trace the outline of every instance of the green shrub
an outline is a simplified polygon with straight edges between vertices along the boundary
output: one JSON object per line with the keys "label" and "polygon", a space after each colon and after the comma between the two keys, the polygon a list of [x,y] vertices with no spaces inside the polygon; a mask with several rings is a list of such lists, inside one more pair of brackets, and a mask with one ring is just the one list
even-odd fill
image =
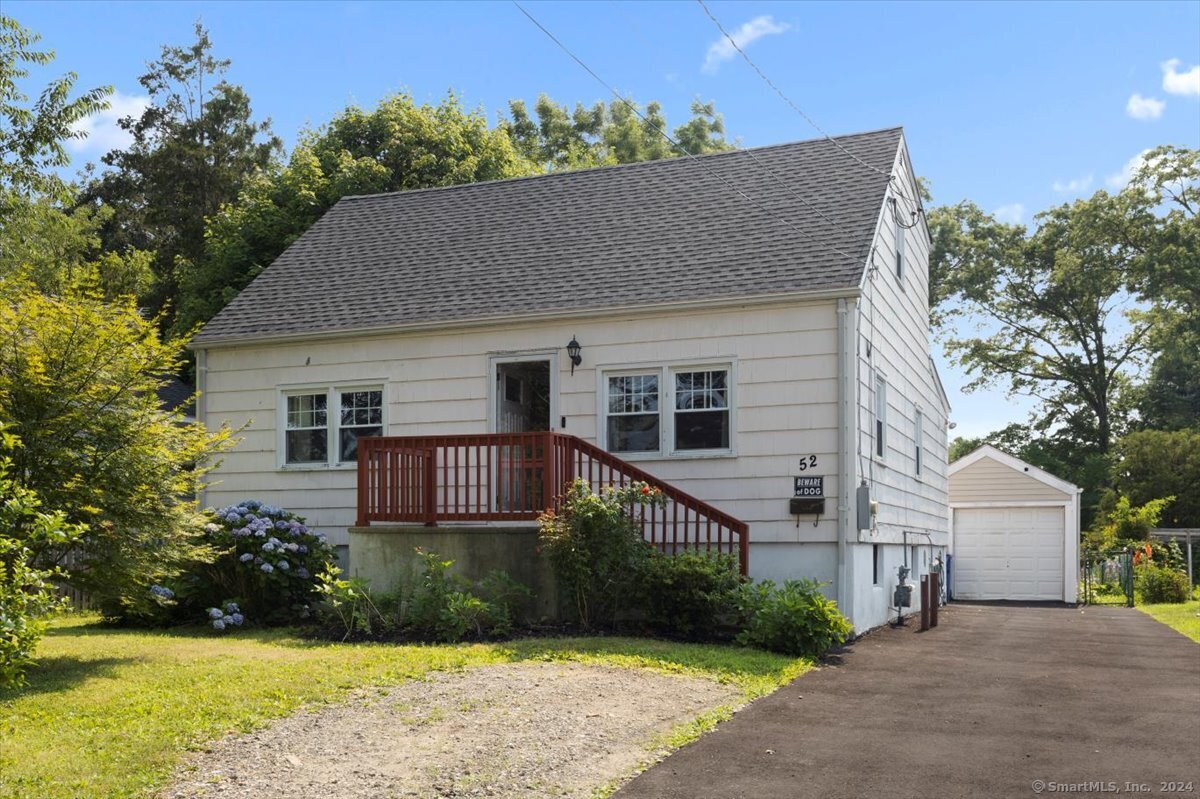
{"label": "green shrub", "polygon": [[821,584],[814,580],[788,580],[779,588],[770,580],[745,584],[738,596],[738,605],[743,617],[743,629],[736,639],[738,643],[791,655],[818,657],[847,639],[852,629],[850,622],[840,613],[835,602],[820,593]]}
{"label": "green shrub", "polygon": [[661,492],[643,483],[620,487],[609,487],[598,493],[593,492],[586,481],[576,480],[566,491],[560,512],[546,512],[540,519],[540,548],[548,557],[560,587],[580,625],[586,630],[600,626],[613,627],[622,612],[628,610],[636,595],[642,564],[651,551],[643,539],[640,528],[630,515],[630,509],[640,505],[660,505],[666,501]]}
{"label": "green shrub", "polygon": [[[335,558],[324,536],[308,529],[303,519],[287,511],[252,499],[217,510],[208,510],[203,541],[210,555],[205,560],[193,562],[182,575],[163,586],[151,586],[149,590],[161,611],[156,615],[159,621],[193,622],[203,619],[220,631],[231,623],[240,626],[242,618],[253,624],[291,624],[307,620],[320,593],[321,578]],[[216,616],[211,612],[229,605],[236,607],[234,613]]]}
{"label": "green shrub", "polygon": [[1166,603],[1182,603],[1188,600],[1190,592],[1186,573],[1164,566],[1148,563],[1137,568],[1136,587],[1142,601],[1147,604]]}
{"label": "green shrub", "polygon": [[[33,662],[33,654],[44,630],[44,617],[60,606],[51,580],[62,575],[58,570],[42,568],[37,565],[35,548],[68,546],[83,534],[82,527],[68,524],[62,512],[48,513],[43,511],[39,497],[31,490],[16,484],[9,476],[12,460],[5,455],[0,460],[0,688],[19,687],[25,683],[25,672]],[[19,448],[20,442],[0,425],[0,452],[7,453]]]}
{"label": "green shrub", "polygon": [[645,621],[650,629],[661,635],[699,640],[717,639],[737,621],[737,598],[743,579],[739,574],[737,556],[712,554],[703,551],[687,550],[671,555],[652,550],[642,565],[639,595],[644,603]]}
{"label": "green shrub", "polygon": [[374,596],[365,580],[340,578],[334,566],[319,576],[319,591],[323,598],[317,609],[317,615],[327,634],[342,638],[400,638],[454,642],[502,637],[512,633],[518,605],[531,595],[529,590],[502,571],[493,571],[477,584],[449,571],[454,561],[441,559],[437,554],[418,549],[420,572],[391,593]]}

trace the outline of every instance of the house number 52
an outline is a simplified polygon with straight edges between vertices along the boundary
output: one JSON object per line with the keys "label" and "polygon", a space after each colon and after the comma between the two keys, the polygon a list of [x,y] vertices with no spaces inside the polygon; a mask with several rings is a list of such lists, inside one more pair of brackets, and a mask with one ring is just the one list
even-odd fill
{"label": "house number 52", "polygon": [[809,469],[817,468],[818,462],[817,455],[809,455],[801,458],[799,462],[799,470],[803,472]]}

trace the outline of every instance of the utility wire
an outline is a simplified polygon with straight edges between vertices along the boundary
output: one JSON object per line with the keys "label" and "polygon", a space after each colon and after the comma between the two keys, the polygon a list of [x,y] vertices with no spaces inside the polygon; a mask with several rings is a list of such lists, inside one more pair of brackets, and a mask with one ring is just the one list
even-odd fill
{"label": "utility wire", "polygon": [[599,83],[611,92],[614,97],[623,103],[648,126],[681,152],[699,165],[712,176],[763,212],[807,239],[855,262],[861,260],[836,247],[820,240],[788,221],[776,215],[763,205],[724,177],[714,171],[700,158],[685,148],[680,143],[645,116],[637,106],[628,100],[576,55],[516,0],[511,0],[514,6],[564,52]]}
{"label": "utility wire", "polygon": [[749,56],[715,16],[703,0],[696,0],[706,14],[732,46],[769,87],[812,127],[839,150],[861,165],[887,178],[894,193],[906,199],[920,209],[920,202],[915,202],[901,191],[897,185],[894,174],[880,169],[868,163],[847,149],[828,133],[783,92]]}

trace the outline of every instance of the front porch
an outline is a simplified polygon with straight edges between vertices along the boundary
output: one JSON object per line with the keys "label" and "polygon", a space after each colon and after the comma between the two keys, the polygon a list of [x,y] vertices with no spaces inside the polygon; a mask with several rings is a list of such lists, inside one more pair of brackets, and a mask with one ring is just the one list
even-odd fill
{"label": "front porch", "polygon": [[667,501],[660,507],[630,506],[630,514],[648,543],[664,552],[696,549],[737,556],[741,573],[748,574],[749,532],[747,524],[582,439],[553,431],[475,435],[363,438],[358,441],[357,528],[364,530],[374,523],[430,527],[497,523],[508,526],[533,524],[544,511],[557,508],[564,488],[577,478],[587,481],[593,491],[641,481],[662,492]]}

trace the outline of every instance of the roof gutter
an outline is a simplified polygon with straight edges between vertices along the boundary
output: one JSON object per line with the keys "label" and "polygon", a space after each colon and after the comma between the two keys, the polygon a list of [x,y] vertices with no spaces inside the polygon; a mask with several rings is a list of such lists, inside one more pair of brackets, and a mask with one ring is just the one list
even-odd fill
{"label": "roof gutter", "polygon": [[861,287],[849,286],[830,289],[732,297],[706,298],[649,305],[623,306],[589,309],[564,309],[459,320],[440,320],[326,331],[308,331],[284,334],[256,334],[232,337],[194,340],[187,347],[194,351],[261,344],[294,343],[431,331],[460,330],[516,324],[530,321],[575,320],[591,319],[620,314],[645,315],[736,307],[773,305],[859,297]]}

